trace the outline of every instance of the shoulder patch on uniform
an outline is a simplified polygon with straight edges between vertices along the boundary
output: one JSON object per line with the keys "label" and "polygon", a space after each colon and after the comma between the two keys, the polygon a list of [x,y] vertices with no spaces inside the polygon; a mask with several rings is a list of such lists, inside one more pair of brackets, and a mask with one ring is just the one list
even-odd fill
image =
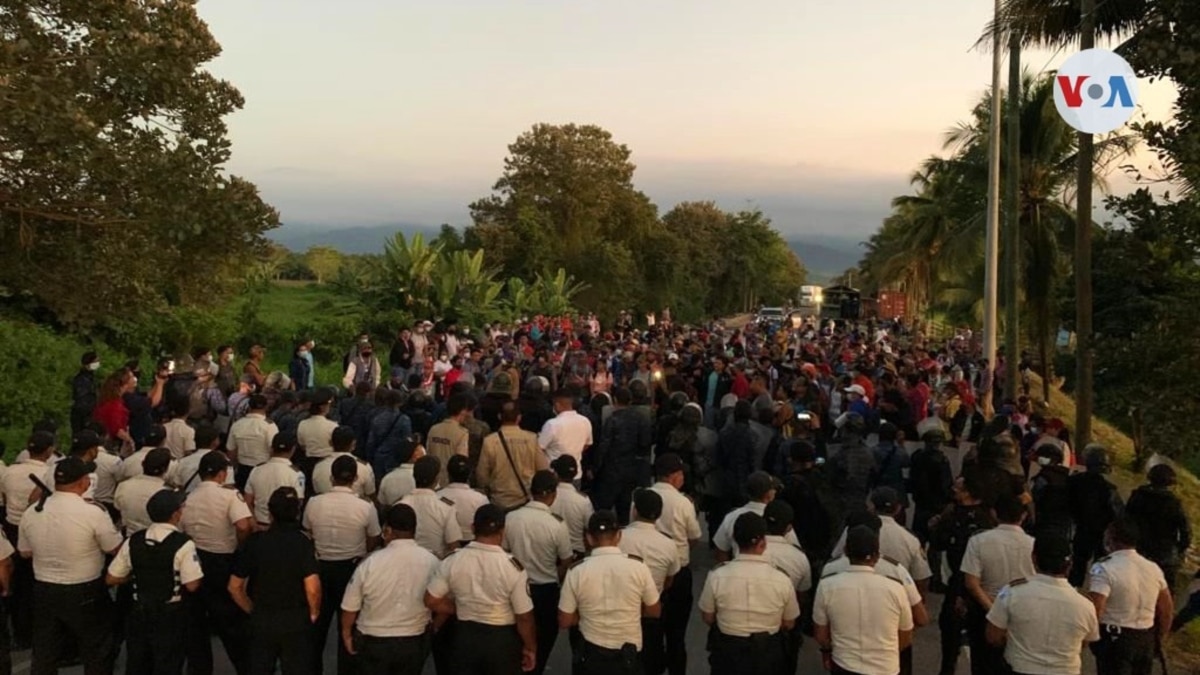
{"label": "shoulder patch on uniform", "polygon": [[637,555],[633,554],[626,554],[627,558],[641,562],[645,562],[643,558]]}
{"label": "shoulder patch on uniform", "polygon": [[889,556],[882,556],[883,559],[892,564],[898,566],[902,566],[902,564],[897,560]]}
{"label": "shoulder patch on uniform", "polygon": [[559,522],[564,522],[564,518],[560,515],[556,513],[551,513],[552,516]]}
{"label": "shoulder patch on uniform", "polygon": [[1028,580],[1025,578],[1019,578],[1010,582],[1008,585],[1013,587],[1021,585],[1028,583]]}
{"label": "shoulder patch on uniform", "polygon": [[444,496],[440,496],[440,501],[450,506],[454,506],[455,502]]}
{"label": "shoulder patch on uniform", "polygon": [[510,555],[510,561],[513,565],[515,567],[520,571],[524,571],[525,569],[524,567],[518,559]]}

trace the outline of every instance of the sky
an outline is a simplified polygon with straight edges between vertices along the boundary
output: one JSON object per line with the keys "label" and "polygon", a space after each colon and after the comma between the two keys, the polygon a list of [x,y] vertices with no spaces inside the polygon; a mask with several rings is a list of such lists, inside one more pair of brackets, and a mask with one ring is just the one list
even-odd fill
{"label": "sky", "polygon": [[[941,150],[943,133],[966,116],[990,82],[990,54],[972,47],[992,12],[990,0],[860,0],[839,3],[784,0],[341,0],[199,0],[198,11],[225,50],[208,68],[240,88],[247,105],[228,119],[235,153],[229,170],[255,181],[290,226],[334,227],[393,223],[468,225],[467,203],[487,194],[501,171],[507,145],[535,123],[597,123],[631,148],[638,169],[634,181],[665,210],[680,200],[714,199],[728,208],[759,204],[785,233],[862,237],[876,228],[892,196],[905,191],[907,177],[922,159]],[[1172,87],[1142,83],[1141,104],[1151,118],[1169,117]],[[1056,66],[1072,51],[1026,53],[1025,65],[1039,71]]]}

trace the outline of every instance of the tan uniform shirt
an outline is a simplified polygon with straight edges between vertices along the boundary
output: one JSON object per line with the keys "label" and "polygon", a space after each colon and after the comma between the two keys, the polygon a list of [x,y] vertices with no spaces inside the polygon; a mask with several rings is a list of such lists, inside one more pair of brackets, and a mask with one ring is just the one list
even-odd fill
{"label": "tan uniform shirt", "polygon": [[278,430],[277,426],[259,413],[250,413],[233,423],[228,434],[227,446],[231,453],[235,453],[237,463],[243,466],[255,467],[268,461],[272,456],[271,445]]}
{"label": "tan uniform shirt", "polygon": [[1006,630],[1005,659],[1015,672],[1036,673],[1047,675],[1076,675],[1081,672],[1081,644],[1099,639],[1099,624],[1092,603],[1079,594],[1066,579],[1037,574],[1027,581],[1022,579],[1002,588],[987,616],[987,621],[998,628]]}
{"label": "tan uniform shirt", "polygon": [[[186,490],[189,495],[195,491],[204,480],[198,475],[200,462],[206,454],[213,451],[208,449],[201,449],[188,455],[174,464],[173,472],[169,476],[167,482],[174,486],[182,488],[186,486]],[[230,486],[236,485],[232,467],[227,473],[225,485]]]}
{"label": "tan uniform shirt", "polygon": [[[680,568],[690,565],[690,549],[691,541],[700,539],[702,534],[693,502],[672,485],[659,481],[650,488],[659,494],[663,503],[662,514],[656,522],[657,528],[671,538],[677,546]],[[637,512],[632,507],[630,512]]]}
{"label": "tan uniform shirt", "polygon": [[[880,532],[880,555],[891,559],[905,567],[915,580],[930,579],[932,573],[924,552],[918,539],[890,516],[881,516],[882,526]],[[847,532],[844,529],[831,554],[838,558],[843,555]]]}
{"label": "tan uniform shirt", "polygon": [[441,562],[438,572],[428,588],[428,593],[437,598],[449,597],[455,602],[457,620],[474,622],[494,626],[515,625],[515,616],[532,612],[533,606],[528,590],[529,579],[521,564],[500,547],[472,542],[462,549],[454,552]]}
{"label": "tan uniform shirt", "polygon": [[173,459],[177,460],[196,450],[195,431],[184,419],[172,419],[163,425],[167,435],[162,446],[169,449]]}
{"label": "tan uniform shirt", "polygon": [[[714,544],[719,550],[731,553],[736,556],[739,549],[733,539],[733,528],[738,518],[745,513],[753,513],[762,516],[767,504],[750,500],[747,504],[730,512],[722,522],[713,538]],[[788,543],[800,546],[794,532],[789,532],[785,538]]]}
{"label": "tan uniform shirt", "polygon": [[401,465],[388,473],[381,482],[377,497],[380,504],[385,507],[398,503],[415,489],[415,481],[413,473],[415,465],[410,463]]}
{"label": "tan uniform shirt", "polygon": [[651,606],[658,602],[660,593],[646,564],[625,554],[618,547],[598,547],[586,558],[571,568],[565,577],[558,607],[561,612],[579,613],[579,628],[586,642],[607,649],[620,649],[626,644],[633,644],[641,651],[642,643],[641,615],[644,606]]}
{"label": "tan uniform shirt", "polygon": [[305,493],[304,474],[288,458],[274,457],[267,462],[256,467],[251,471],[245,487],[245,494],[254,497],[254,517],[258,523],[265,525],[270,524],[269,503],[271,495],[280,487],[293,487],[302,498]]}
{"label": "tan uniform shirt", "polygon": [[382,536],[377,512],[372,504],[354,493],[350,487],[334,487],[331,491],[313,497],[304,509],[302,525],[312,536],[317,559],[324,561],[340,561],[358,559],[366,556],[368,538]]}
{"label": "tan uniform shirt", "polygon": [[961,568],[962,572],[979,578],[982,589],[992,598],[996,597],[1002,588],[1014,580],[1023,578],[1028,579],[1035,575],[1032,559],[1034,540],[1019,527],[1003,524],[993,529],[977,533],[968,540]]}
{"label": "tan uniform shirt", "polygon": [[558,583],[557,565],[560,560],[569,560],[573,555],[567,526],[560,517],[552,513],[548,506],[540,502],[531,502],[507,515],[503,547],[511,552],[524,566],[532,584]]}
{"label": "tan uniform shirt", "polygon": [[425,591],[436,576],[440,563],[436,557],[410,539],[398,539],[366,558],[356,569],[341,601],[342,611],[359,612],[356,625],[363,634],[374,637],[412,637],[424,635],[431,621],[431,614],[424,604]]}
{"label": "tan uniform shirt", "polygon": [[152,522],[146,510],[149,499],[158,492],[166,488],[163,478],[144,475],[140,475],[122,483],[117,487],[114,502],[115,507],[120,511],[122,523],[127,536],[148,528]]}
{"label": "tan uniform shirt", "polygon": [[[312,476],[314,492],[319,495],[330,492],[333,488],[332,473],[333,462],[343,455],[353,457],[352,453],[344,453],[334,452],[331,456],[327,457],[316,464],[313,470]],[[358,466],[356,479],[352,486],[352,490],[360,497],[370,499],[376,493],[374,472],[371,465],[355,457]]]}
{"label": "tan uniform shirt", "polygon": [[180,528],[193,539],[198,550],[216,554],[232,554],[237,550],[238,544],[236,525],[239,521],[252,518],[251,512],[240,493],[235,489],[223,487],[212,481],[205,481],[198,484],[185,503]]}
{"label": "tan uniform shirt", "polygon": [[1087,592],[1105,596],[1107,600],[1104,614],[1098,618],[1101,624],[1139,630],[1150,629],[1154,626],[1157,600],[1161,591],[1169,589],[1164,575],[1158,566],[1131,549],[1117,551],[1093,564],[1090,570],[1085,588]]}
{"label": "tan uniform shirt", "polygon": [[672,577],[679,572],[680,566],[676,546],[669,536],[658,530],[655,524],[636,520],[623,529],[619,545],[620,550],[629,555],[637,556],[649,569],[658,591],[662,592],[666,578]]}
{"label": "tan uniform shirt", "polygon": [[586,551],[585,538],[585,532],[588,521],[595,511],[591,500],[576,489],[573,484],[559,482],[556,498],[551,507],[552,512],[562,518],[568,529],[572,550],[581,553]]}
{"label": "tan uniform shirt", "polygon": [[[919,590],[912,577],[904,567],[887,559],[880,558],[873,569],[876,573],[897,582],[903,587],[910,607],[915,607],[923,601]],[[822,569],[822,579],[850,569],[851,565],[848,559],[844,556],[827,562]]]}
{"label": "tan uniform shirt", "polygon": [[900,673],[899,644],[898,631],[911,631],[914,627],[911,606],[901,585],[879,574],[870,566],[850,565],[846,571],[824,576],[817,589],[813,617],[814,624],[829,627],[832,637],[833,659],[842,669],[862,673]]}
{"label": "tan uniform shirt", "polygon": [[792,583],[784,573],[776,568],[763,555],[740,555],[732,561],[717,566],[707,576],[698,604],[702,612],[715,613],[717,627],[722,634],[733,637],[748,637],[756,633],[776,634],[784,620],[794,620],[799,616],[800,610]]}
{"label": "tan uniform shirt", "polygon": [[486,496],[464,483],[452,483],[437,491],[437,495],[448,499],[453,502],[460,529],[463,535],[463,540],[473,540],[473,525],[474,515],[478,508],[488,503]]}
{"label": "tan uniform shirt", "polygon": [[787,542],[785,537],[781,535],[767,535],[767,546],[763,556],[787,575],[797,592],[806,592],[812,589],[812,577],[811,566],[805,553],[798,547]]}
{"label": "tan uniform shirt", "polygon": [[[510,508],[526,501],[526,491],[536,471],[548,468],[548,461],[537,445],[537,436],[516,426],[505,425],[500,432],[485,437],[476,473],[478,484],[489,496],[492,502],[504,508]],[[499,436],[503,433],[516,468],[516,474],[509,462]]]}
{"label": "tan uniform shirt", "polygon": [[304,449],[305,456],[310,459],[322,459],[333,455],[332,440],[332,434],[339,424],[323,416],[313,416],[301,421],[297,428],[297,444]]}
{"label": "tan uniform shirt", "polygon": [[44,510],[28,509],[23,516],[19,536],[18,548],[22,554],[32,553],[34,577],[37,581],[68,585],[85,583],[98,579],[103,573],[106,553],[115,552],[123,541],[106,510],[97,504],[91,503],[72,493],[57,492],[47,499]]}
{"label": "tan uniform shirt", "polygon": [[427,453],[439,459],[441,468],[438,479],[438,485],[443,486],[448,483],[447,468],[450,458],[456,455],[469,457],[469,432],[466,427],[455,420],[449,419],[435,425],[430,429],[426,442]]}
{"label": "tan uniform shirt", "polygon": [[29,497],[36,486],[28,476],[32,475],[41,478],[47,469],[46,463],[38,460],[29,459],[9,467],[0,477],[0,486],[6,506],[6,519],[9,524],[20,526],[23,514],[29,505]]}
{"label": "tan uniform shirt", "polygon": [[123,470],[122,461],[119,457],[102,450],[96,457],[95,485],[93,487],[93,496],[96,501],[112,505],[116,488]]}
{"label": "tan uniform shirt", "polygon": [[462,540],[462,533],[459,527],[454,504],[447,500],[437,496],[435,492],[429,489],[417,488],[399,502],[410,505],[416,514],[417,524],[415,538],[418,543],[439,558],[444,558],[447,554],[450,546]]}

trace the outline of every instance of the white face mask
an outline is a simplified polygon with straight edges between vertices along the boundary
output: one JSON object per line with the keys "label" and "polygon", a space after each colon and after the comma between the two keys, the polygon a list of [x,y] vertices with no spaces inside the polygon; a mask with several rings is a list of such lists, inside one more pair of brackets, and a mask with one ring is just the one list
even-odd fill
{"label": "white face mask", "polygon": [[90,371],[97,371],[100,367],[100,362],[92,362],[87,365],[87,369]]}
{"label": "white face mask", "polygon": [[440,361],[445,362],[449,361],[448,360],[448,356],[444,355],[443,354],[440,358]]}
{"label": "white face mask", "polygon": [[1051,459],[1048,457],[1037,457],[1037,463],[1042,466],[1047,466],[1051,464]]}

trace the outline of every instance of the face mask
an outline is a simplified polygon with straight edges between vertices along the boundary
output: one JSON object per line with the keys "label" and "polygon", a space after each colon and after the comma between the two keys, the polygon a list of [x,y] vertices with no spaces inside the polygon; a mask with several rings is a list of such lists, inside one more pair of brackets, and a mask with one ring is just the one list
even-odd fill
{"label": "face mask", "polygon": [[1042,466],[1047,466],[1051,464],[1051,459],[1048,457],[1040,457],[1037,459],[1037,463]]}
{"label": "face mask", "polygon": [[302,357],[308,353],[307,350],[299,350],[298,353],[298,355]]}
{"label": "face mask", "polygon": [[449,357],[444,355],[440,357],[440,361],[443,362],[447,362]]}
{"label": "face mask", "polygon": [[94,362],[87,365],[87,369],[90,371],[97,371],[100,367],[100,362]]}

